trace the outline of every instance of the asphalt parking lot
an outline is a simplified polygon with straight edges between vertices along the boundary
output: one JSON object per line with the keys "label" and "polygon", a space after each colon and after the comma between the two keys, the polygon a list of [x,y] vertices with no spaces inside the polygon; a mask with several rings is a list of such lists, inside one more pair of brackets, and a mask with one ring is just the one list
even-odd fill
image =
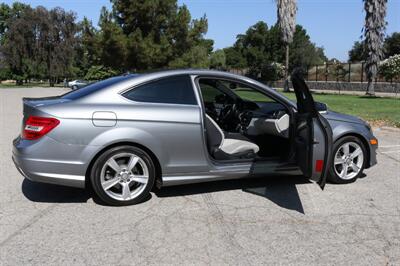
{"label": "asphalt parking lot", "polygon": [[239,181],[227,181],[165,188],[140,205],[119,208],[103,206],[94,201],[88,192],[78,189],[35,183],[25,180],[14,167],[11,158],[11,141],[19,134],[22,111],[21,97],[37,97],[59,94],[66,89],[55,88],[31,89],[0,89],[0,265],[118,265],[145,264],[283,264],[378,265],[400,265],[400,131],[389,129],[374,129],[380,143],[378,158],[380,164],[366,171],[366,176],[355,183],[346,185],[328,184],[323,192],[318,186],[299,177],[286,177]]}

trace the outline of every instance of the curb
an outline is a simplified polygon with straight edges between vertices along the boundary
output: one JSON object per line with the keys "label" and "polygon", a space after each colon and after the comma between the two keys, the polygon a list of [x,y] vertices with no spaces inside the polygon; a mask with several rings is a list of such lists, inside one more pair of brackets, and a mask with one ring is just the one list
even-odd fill
{"label": "curb", "polygon": [[383,127],[378,127],[373,130],[382,130],[398,133],[400,133],[400,128],[391,127],[387,126],[381,126]]}

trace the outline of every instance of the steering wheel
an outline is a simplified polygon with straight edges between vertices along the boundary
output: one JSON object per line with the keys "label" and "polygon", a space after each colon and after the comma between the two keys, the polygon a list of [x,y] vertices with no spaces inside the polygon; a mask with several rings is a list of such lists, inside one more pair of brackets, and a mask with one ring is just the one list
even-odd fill
{"label": "steering wheel", "polygon": [[246,111],[241,112],[239,115],[240,124],[238,126],[238,130],[245,131],[249,125],[252,119],[253,115],[254,114],[250,111],[244,110]]}
{"label": "steering wheel", "polygon": [[224,106],[223,107],[220,112],[218,118],[219,122],[223,123],[226,122],[227,122],[227,120],[231,118],[231,117],[234,113],[236,109],[236,104],[228,104]]}

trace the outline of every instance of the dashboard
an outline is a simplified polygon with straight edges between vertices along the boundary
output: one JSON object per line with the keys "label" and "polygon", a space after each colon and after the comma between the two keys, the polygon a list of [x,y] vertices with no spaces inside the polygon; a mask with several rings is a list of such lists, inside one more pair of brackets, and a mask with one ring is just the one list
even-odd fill
{"label": "dashboard", "polygon": [[237,109],[234,115],[228,118],[227,117],[221,118],[225,108],[232,108],[233,104],[229,103],[224,104],[210,103],[205,103],[206,113],[212,117],[225,131],[232,132],[240,131],[246,135],[253,136],[268,134],[285,138],[288,138],[289,134],[289,124],[290,120],[285,107],[281,104],[276,102],[264,102],[242,101],[239,106],[233,107]]}

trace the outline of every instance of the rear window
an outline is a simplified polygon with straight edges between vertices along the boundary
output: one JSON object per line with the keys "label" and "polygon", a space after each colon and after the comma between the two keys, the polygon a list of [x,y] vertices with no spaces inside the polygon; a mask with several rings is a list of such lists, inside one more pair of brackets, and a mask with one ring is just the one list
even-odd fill
{"label": "rear window", "polygon": [[138,102],[162,103],[173,104],[197,105],[195,96],[190,77],[188,76],[174,76],[150,82],[139,86],[123,94],[123,96],[131,100]]}
{"label": "rear window", "polygon": [[128,75],[124,76],[119,76],[100,81],[93,83],[81,88],[67,93],[61,96],[62,99],[75,100],[93,93],[113,85],[117,83],[131,78],[138,75]]}

